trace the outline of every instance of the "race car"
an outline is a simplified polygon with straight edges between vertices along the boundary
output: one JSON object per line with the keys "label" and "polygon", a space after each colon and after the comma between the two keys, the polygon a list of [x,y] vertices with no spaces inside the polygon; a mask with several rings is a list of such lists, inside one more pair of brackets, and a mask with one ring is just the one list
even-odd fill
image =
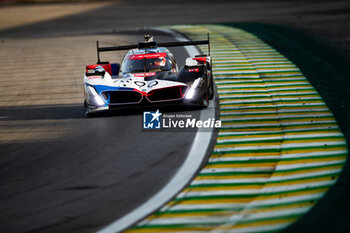
{"label": "race car", "polygon": [[[179,70],[174,57],[167,47],[208,44],[208,51],[210,51],[208,34],[208,40],[158,43],[153,41],[153,37],[146,35],[145,40],[135,45],[130,45],[107,47],[100,47],[97,40],[97,64],[87,65],[84,77],[84,104],[86,116],[102,111],[134,107],[160,106],[177,105],[189,105],[199,106],[206,108],[209,104],[209,100],[213,98],[214,94],[214,86],[212,74],[212,67],[210,55],[198,55],[194,57],[187,58],[185,62],[185,66]],[[105,62],[100,62],[100,52],[115,51],[119,50],[129,50],[125,55],[121,64]]]}

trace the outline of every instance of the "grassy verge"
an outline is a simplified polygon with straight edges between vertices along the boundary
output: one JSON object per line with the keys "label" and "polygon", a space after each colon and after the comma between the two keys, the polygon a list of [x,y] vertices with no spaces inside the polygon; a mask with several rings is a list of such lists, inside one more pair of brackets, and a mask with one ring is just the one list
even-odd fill
{"label": "grassy verge", "polygon": [[[327,41],[322,41],[317,38],[313,38],[306,36],[301,32],[295,29],[276,25],[270,25],[254,23],[233,23],[229,24],[225,24],[243,29],[256,35],[279,51],[300,68],[303,73],[317,90],[333,113],[348,143],[349,149],[350,133],[350,74],[349,76],[350,59],[338,48],[334,48],[330,47]],[[349,214],[350,200],[347,195],[350,191],[350,165],[348,160],[338,181],[327,193],[323,199],[310,211],[298,221],[290,227],[283,231],[284,233],[305,232],[350,232]]]}

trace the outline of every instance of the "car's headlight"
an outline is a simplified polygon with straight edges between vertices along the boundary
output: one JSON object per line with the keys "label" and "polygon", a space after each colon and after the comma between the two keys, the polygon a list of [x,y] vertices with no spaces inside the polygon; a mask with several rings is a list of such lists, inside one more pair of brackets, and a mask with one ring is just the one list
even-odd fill
{"label": "car's headlight", "polygon": [[105,104],[104,100],[101,97],[97,92],[94,87],[93,87],[89,85],[85,84],[85,88],[87,93],[88,102],[93,105],[102,106],[106,105]]}

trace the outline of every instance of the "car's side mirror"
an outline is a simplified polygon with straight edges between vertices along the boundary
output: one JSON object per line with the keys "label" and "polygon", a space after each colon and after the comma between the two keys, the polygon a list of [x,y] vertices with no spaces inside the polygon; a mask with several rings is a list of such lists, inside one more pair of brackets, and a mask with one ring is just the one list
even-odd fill
{"label": "car's side mirror", "polygon": [[104,76],[106,71],[105,71],[103,67],[98,65],[99,66],[93,65],[91,66],[87,66],[86,69],[86,76]]}

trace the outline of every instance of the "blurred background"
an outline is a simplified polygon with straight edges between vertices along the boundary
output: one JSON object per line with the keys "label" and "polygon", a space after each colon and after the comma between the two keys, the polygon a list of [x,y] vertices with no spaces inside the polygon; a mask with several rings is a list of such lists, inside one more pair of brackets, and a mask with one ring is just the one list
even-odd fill
{"label": "blurred background", "polygon": [[[137,115],[122,116],[118,121],[111,117],[95,119],[84,119],[82,105],[83,101],[82,80],[85,65],[96,63],[95,41],[100,40],[106,45],[119,45],[139,41],[147,28],[177,24],[216,23],[229,23],[255,34],[281,52],[295,63],[319,92],[332,111],[348,141],[350,136],[350,79],[348,70],[350,62],[350,0],[215,0],[181,0],[177,1],[155,0],[74,1],[56,0],[0,0],[0,192],[0,232],[93,232],[122,216],[145,201],[167,182],[184,160],[194,136],[187,134],[177,138],[171,145],[163,145],[159,148],[149,148],[156,141],[166,141],[172,135],[142,134],[139,126],[141,118]],[[348,162],[338,183],[330,190],[322,201],[304,217],[284,232],[350,232],[349,166]],[[123,56],[120,52],[107,58],[120,62]],[[166,35],[158,35],[164,40],[172,40]],[[182,58],[186,56],[180,49],[177,53]]]}

